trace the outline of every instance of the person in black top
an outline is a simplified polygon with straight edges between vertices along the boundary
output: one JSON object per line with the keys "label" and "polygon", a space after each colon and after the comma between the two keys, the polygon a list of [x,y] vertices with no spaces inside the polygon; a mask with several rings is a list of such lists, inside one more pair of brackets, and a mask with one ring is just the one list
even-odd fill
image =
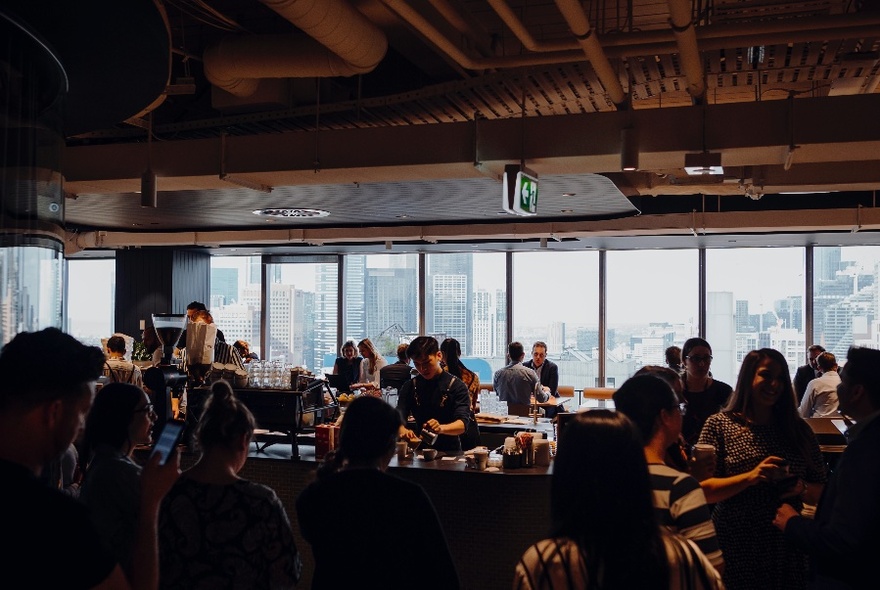
{"label": "person in black top", "polygon": [[340,375],[343,379],[343,386],[338,388],[341,391],[346,392],[351,391],[351,384],[359,382],[360,364],[364,359],[357,355],[357,349],[354,341],[349,340],[344,343],[340,349],[340,357],[337,358],[334,364],[333,371],[333,375]]}
{"label": "person in black top", "polygon": [[385,366],[380,369],[380,388],[391,387],[399,390],[403,383],[409,380],[412,376],[412,368],[409,363],[408,354],[408,344],[402,343],[397,346],[397,362]]}
{"label": "person in black top", "polygon": [[695,337],[687,340],[682,347],[682,354],[685,364],[685,371],[682,377],[683,396],[688,408],[682,424],[682,433],[688,446],[695,444],[705,421],[711,415],[720,411],[727,401],[732,391],[731,385],[714,379],[709,371],[712,359],[712,348],[706,340]]}
{"label": "person in black top", "polygon": [[419,375],[404,383],[399,393],[398,410],[405,425],[411,412],[414,419],[417,433],[402,424],[400,428],[400,438],[413,444],[419,441],[419,433],[424,430],[440,434],[433,447],[448,454],[458,454],[461,450],[459,436],[465,432],[471,415],[470,400],[467,387],[462,381],[442,368],[438,342],[435,338],[428,336],[419,336],[410,343],[408,353]]}

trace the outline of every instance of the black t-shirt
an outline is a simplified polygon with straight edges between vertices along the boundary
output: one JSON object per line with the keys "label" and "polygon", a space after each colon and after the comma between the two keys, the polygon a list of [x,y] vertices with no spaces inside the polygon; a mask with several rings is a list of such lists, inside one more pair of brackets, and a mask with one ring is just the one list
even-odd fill
{"label": "black t-shirt", "polygon": [[702,391],[689,391],[685,380],[683,378],[683,395],[687,405],[687,409],[682,421],[682,433],[688,445],[692,445],[696,443],[706,419],[711,415],[720,411],[727,402],[732,390],[731,386],[723,382],[714,379],[709,387]]}
{"label": "black t-shirt", "polygon": [[[471,415],[469,394],[466,385],[459,379],[445,371],[432,379],[428,380],[419,375],[404,383],[399,391],[398,410],[405,422],[411,412],[416,423],[416,432],[419,433],[423,424],[432,417],[442,424],[448,424],[460,418],[467,428]],[[448,453],[457,453],[461,450],[459,436],[440,435],[433,447]]]}
{"label": "black t-shirt", "polygon": [[0,555],[0,567],[8,578],[15,571],[32,588],[63,588],[67,590],[91,588],[107,578],[116,566],[116,559],[104,550],[99,536],[88,517],[88,511],[85,505],[40,481],[26,468],[20,465],[0,460],[0,520],[7,543]]}

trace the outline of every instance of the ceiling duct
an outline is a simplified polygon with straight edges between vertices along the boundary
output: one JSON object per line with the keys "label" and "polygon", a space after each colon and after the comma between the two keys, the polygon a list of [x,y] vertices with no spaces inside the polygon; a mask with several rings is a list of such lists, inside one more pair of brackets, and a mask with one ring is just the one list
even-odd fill
{"label": "ceiling duct", "polygon": [[239,97],[251,96],[257,90],[260,78],[296,78],[350,76],[372,71],[383,59],[387,50],[387,40],[384,33],[345,0],[260,0],[266,5],[304,32],[308,37],[293,35],[269,35],[229,36],[204,51],[204,74],[213,85]]}

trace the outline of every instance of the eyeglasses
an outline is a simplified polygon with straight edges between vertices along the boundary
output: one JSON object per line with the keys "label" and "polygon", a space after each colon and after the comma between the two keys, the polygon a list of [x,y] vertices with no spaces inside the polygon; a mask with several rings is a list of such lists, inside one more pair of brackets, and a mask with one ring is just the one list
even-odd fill
{"label": "eyeglasses", "polygon": [[685,402],[682,402],[678,404],[679,409],[682,416],[686,415],[687,411],[687,405],[689,405]]}
{"label": "eyeglasses", "polygon": [[687,359],[697,364],[704,363],[710,363],[714,356],[710,355],[701,356],[699,355],[690,355],[685,357]]}
{"label": "eyeglasses", "polygon": [[148,404],[143,407],[134,411],[133,413],[138,413],[155,414],[154,408],[154,404]]}

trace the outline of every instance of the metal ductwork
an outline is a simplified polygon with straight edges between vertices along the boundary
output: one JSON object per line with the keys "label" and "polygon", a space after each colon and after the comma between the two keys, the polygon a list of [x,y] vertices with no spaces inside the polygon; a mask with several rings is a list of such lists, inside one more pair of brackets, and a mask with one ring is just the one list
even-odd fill
{"label": "metal ductwork", "polygon": [[306,33],[308,37],[285,35],[230,36],[205,51],[203,58],[206,77],[214,85],[239,97],[250,96],[255,92],[261,78],[293,78],[349,76],[370,72],[381,62],[387,50],[387,40],[384,33],[345,0],[260,0],[267,6]]}
{"label": "metal ductwork", "polygon": [[687,81],[687,91],[695,101],[701,101],[706,91],[706,87],[693,19],[691,3],[689,0],[668,0],[668,6],[670,14],[669,24],[674,34],[681,59],[682,69]]}

